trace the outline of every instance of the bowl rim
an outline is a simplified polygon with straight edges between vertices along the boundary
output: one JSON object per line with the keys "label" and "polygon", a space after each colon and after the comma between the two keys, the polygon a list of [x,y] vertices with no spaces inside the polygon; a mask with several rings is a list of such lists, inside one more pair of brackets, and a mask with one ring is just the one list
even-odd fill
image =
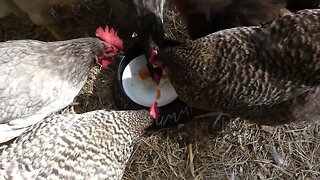
{"label": "bowl rim", "polygon": [[[137,103],[132,100],[125,91],[123,85],[122,76],[125,69],[129,63],[137,57],[138,57],[144,54],[141,43],[138,42],[134,44],[134,45],[127,49],[127,50],[124,54],[118,65],[116,75],[117,73],[117,82],[122,93],[126,101],[130,101],[131,104],[132,102],[136,106],[140,108],[151,108]],[[175,102],[180,99],[178,96],[176,98],[171,101],[171,102],[160,107],[158,108],[163,108]],[[176,45],[177,44],[176,41],[170,40],[165,40],[165,43],[168,44],[172,44],[172,43]]]}

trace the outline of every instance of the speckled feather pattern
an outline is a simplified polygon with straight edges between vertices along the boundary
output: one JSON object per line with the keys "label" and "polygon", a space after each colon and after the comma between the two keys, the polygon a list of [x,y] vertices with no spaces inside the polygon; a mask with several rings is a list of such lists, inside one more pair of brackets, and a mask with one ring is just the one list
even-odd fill
{"label": "speckled feather pattern", "polygon": [[[44,42],[33,40],[23,40],[9,41],[0,43],[0,134],[0,142],[7,140],[11,136],[16,136],[20,133],[11,135],[12,131],[29,126],[39,121],[50,114],[59,110],[70,104],[83,86],[86,80],[88,72],[94,63],[94,56],[101,50],[102,46],[99,40],[95,38],[82,38],[67,41],[49,42]],[[3,137],[7,135],[8,133],[8,137]]]}
{"label": "speckled feather pattern", "polygon": [[283,102],[291,100],[302,94],[307,92],[319,84],[320,52],[320,10],[302,10],[295,14],[282,17],[262,27],[255,26],[251,27],[239,27],[220,31],[198,39],[180,46],[167,48],[159,52],[158,60],[162,61],[164,65],[168,67],[169,71],[169,77],[178,94],[182,100],[191,105],[205,110],[216,111],[222,111],[237,115],[241,115],[248,114],[248,111],[256,111],[253,117],[265,110],[270,110],[270,108]]}
{"label": "speckled feather pattern", "polygon": [[0,179],[10,179],[13,177],[19,179],[26,176],[32,176],[38,179],[121,179],[127,162],[131,154],[133,147],[132,145],[139,140],[139,133],[151,124],[153,121],[147,110],[129,111],[113,111],[99,110],[81,114],[55,115],[48,117],[42,122],[35,125],[19,137],[7,148],[2,153],[0,157]]}

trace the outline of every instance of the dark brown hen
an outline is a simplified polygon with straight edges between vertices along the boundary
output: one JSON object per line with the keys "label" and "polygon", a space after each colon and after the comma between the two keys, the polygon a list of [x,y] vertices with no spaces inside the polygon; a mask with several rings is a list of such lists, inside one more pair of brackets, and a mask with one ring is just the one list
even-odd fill
{"label": "dark brown hen", "polygon": [[319,85],[320,69],[320,10],[302,10],[295,14],[286,16],[262,27],[239,27],[220,31],[207,36],[179,46],[162,49],[156,58],[168,72],[171,82],[180,98],[188,104],[204,110],[223,112],[249,119],[265,122],[270,121],[287,121],[296,117],[291,114],[294,109],[296,100],[312,91]]}
{"label": "dark brown hen", "polygon": [[[120,33],[122,38],[127,40],[125,45],[131,45],[137,41],[143,46],[145,53],[146,57],[149,58],[152,50],[157,49],[162,46],[164,34],[163,25],[163,11],[166,0],[120,0],[116,1],[112,0],[108,0],[107,2],[112,9],[111,15],[112,19],[119,28]],[[137,34],[137,38],[131,38],[132,34]],[[132,40],[132,42],[129,41]]]}
{"label": "dark brown hen", "polygon": [[193,39],[199,38],[219,30],[241,26],[254,26],[267,23],[277,18],[291,13],[290,11],[294,12],[305,9],[314,9],[319,8],[319,0],[248,0],[173,0],[186,21],[190,37]]}
{"label": "dark brown hen", "polygon": [[287,1],[285,0],[199,0],[201,1],[193,0],[173,0],[177,6],[182,15],[186,21],[189,34],[192,39],[196,39],[217,31],[219,30],[241,26],[255,26],[269,22],[285,14],[289,13],[289,11],[285,9]]}

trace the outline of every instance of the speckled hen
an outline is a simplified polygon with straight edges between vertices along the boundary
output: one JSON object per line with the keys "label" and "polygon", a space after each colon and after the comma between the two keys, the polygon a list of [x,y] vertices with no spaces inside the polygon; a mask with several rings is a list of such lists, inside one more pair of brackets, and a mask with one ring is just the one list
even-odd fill
{"label": "speckled hen", "polygon": [[99,110],[81,114],[55,115],[48,117],[42,122],[37,124],[31,129],[27,131],[19,137],[8,147],[4,149],[0,157],[0,179],[99,179],[106,179],[119,180],[123,177],[124,170],[133,150],[133,146],[140,138],[140,133],[152,123],[153,119],[146,110],[128,111],[113,111]]}
{"label": "speckled hen", "polygon": [[180,98],[190,105],[204,110],[228,113],[232,115],[261,122],[266,124],[290,121],[296,119],[295,115],[297,100],[312,91],[319,85],[320,71],[320,9],[302,10],[294,14],[282,17],[265,26],[239,27],[220,31],[185,44],[160,50],[156,59],[164,69],[168,70],[170,80]]}
{"label": "speckled hen", "polygon": [[104,68],[112,61],[117,52],[122,50],[123,47],[122,42],[113,30],[99,28],[97,31],[98,38],[83,38],[64,41],[48,42],[44,42],[33,40],[19,40],[3,42],[0,43],[0,143],[7,141],[19,135],[27,128],[43,119],[50,114],[60,110],[70,104],[81,89],[86,81],[89,70],[97,60]]}

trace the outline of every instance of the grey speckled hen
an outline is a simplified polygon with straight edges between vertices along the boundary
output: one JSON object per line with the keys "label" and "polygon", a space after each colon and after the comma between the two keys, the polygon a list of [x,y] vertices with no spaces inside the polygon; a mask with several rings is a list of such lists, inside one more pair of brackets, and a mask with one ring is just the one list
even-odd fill
{"label": "grey speckled hen", "polygon": [[320,84],[320,9],[303,10],[291,15],[284,16],[262,27],[239,27],[220,31],[185,44],[160,50],[156,60],[168,70],[170,80],[180,98],[190,105],[205,110],[223,112],[248,119],[255,120],[268,124],[274,124],[287,121],[295,120],[294,109],[297,98],[307,94]]}
{"label": "grey speckled hen", "polygon": [[148,111],[144,110],[132,111],[111,111],[99,110],[81,114],[56,115],[46,118],[43,122],[39,123],[16,139],[15,142],[3,151],[0,157],[0,179],[36,179],[121,179],[125,168],[133,149],[133,144],[139,140],[140,132],[149,126],[153,120]]}
{"label": "grey speckled hen", "polygon": [[[97,38],[82,38],[65,41],[44,42],[33,40],[21,40],[2,42],[0,44],[0,143],[7,141],[19,135],[28,127],[38,122],[50,114],[54,112],[58,111],[72,103],[74,98],[79,92],[86,81],[89,70],[95,63],[95,56],[102,61],[115,55],[118,49],[112,45]],[[107,58],[107,54],[101,52],[106,50],[113,55]]]}

